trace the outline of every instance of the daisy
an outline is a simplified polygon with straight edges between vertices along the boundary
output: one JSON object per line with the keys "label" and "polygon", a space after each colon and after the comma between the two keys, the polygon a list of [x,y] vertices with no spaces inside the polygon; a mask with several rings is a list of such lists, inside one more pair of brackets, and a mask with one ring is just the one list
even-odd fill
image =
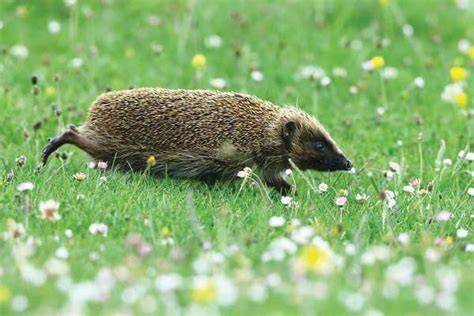
{"label": "daisy", "polygon": [[338,197],[337,197],[336,201],[336,205],[340,207],[343,207],[347,202],[347,198],[344,196],[340,196]]}
{"label": "daisy", "polygon": [[321,78],[320,82],[321,86],[326,86],[330,85],[331,81],[330,77],[326,76],[323,76],[325,77]]}
{"label": "daisy", "polygon": [[66,229],[65,232],[65,236],[69,239],[73,237],[73,233],[71,229]]}
{"label": "daisy", "polygon": [[328,188],[328,185],[325,183],[320,183],[318,187],[320,193],[321,192],[327,192]]}
{"label": "daisy", "polygon": [[284,217],[278,216],[274,216],[269,219],[269,225],[272,227],[280,227],[284,225],[285,224],[285,220]]}
{"label": "daisy", "polygon": [[53,20],[48,23],[48,31],[53,34],[60,32],[61,28],[60,22]]}
{"label": "daisy", "polygon": [[73,175],[74,179],[75,179],[80,182],[86,179],[87,175],[86,174],[82,172],[79,172]]}
{"label": "daisy", "polygon": [[307,66],[302,67],[296,76],[298,79],[319,80],[326,76],[325,72],[322,68],[318,66],[309,65]]}
{"label": "daisy", "polygon": [[70,66],[73,68],[78,69],[82,67],[83,63],[84,63],[82,59],[78,57],[74,58],[70,61]]}
{"label": "daisy", "polygon": [[104,161],[99,161],[97,164],[97,168],[100,169],[106,169],[108,167],[108,163]]}
{"label": "daisy", "polygon": [[443,165],[444,166],[448,166],[452,165],[452,160],[447,158],[448,159],[443,159],[442,163]]}
{"label": "daisy", "polygon": [[47,220],[51,222],[55,222],[61,219],[61,217],[58,212],[57,212],[60,205],[60,203],[54,200],[49,200],[45,202],[40,202],[39,211],[40,209],[41,217],[42,219]]}
{"label": "daisy", "polygon": [[414,193],[415,191],[414,187],[410,185],[406,186],[405,186],[401,189],[404,191],[408,193]]}
{"label": "daisy", "polygon": [[157,277],[155,281],[155,286],[157,290],[163,293],[165,293],[172,292],[177,290],[181,287],[184,282],[183,283],[183,278],[179,275],[175,273],[171,273],[169,274],[165,274]]}
{"label": "daisy", "polygon": [[264,76],[262,72],[258,70],[253,70],[251,73],[251,78],[255,81],[259,82],[263,80],[264,78]]}
{"label": "daisy", "polygon": [[469,234],[467,230],[462,228],[461,228],[457,230],[456,233],[457,238],[462,239],[466,238],[468,235]]}
{"label": "daisy", "polygon": [[452,215],[449,211],[445,210],[441,211],[437,214],[436,214],[435,218],[437,221],[444,222],[448,221],[451,217]]}
{"label": "daisy", "polygon": [[474,187],[470,187],[467,191],[468,195],[473,196],[474,196]]}
{"label": "daisy", "polygon": [[416,77],[413,82],[414,86],[420,89],[424,88],[425,86],[425,82],[423,78],[421,77]]}
{"label": "daisy", "polygon": [[413,36],[414,32],[414,29],[412,25],[406,24],[402,26],[402,31],[405,37],[409,38]]}
{"label": "daisy", "polygon": [[91,234],[95,235],[99,234],[104,236],[105,237],[107,236],[108,232],[108,227],[106,224],[102,223],[94,223],[89,226],[89,230]]}
{"label": "daisy", "polygon": [[17,187],[17,190],[21,192],[26,192],[30,191],[34,188],[34,184],[31,182],[22,182],[24,183],[20,183]]}
{"label": "daisy", "polygon": [[362,194],[358,193],[355,198],[358,201],[364,201],[368,200],[368,198],[367,194],[363,193]]}
{"label": "daisy", "polygon": [[367,71],[370,71],[383,68],[385,64],[385,61],[383,57],[381,56],[374,56],[373,58],[367,61],[362,64],[362,68]]}
{"label": "daisy", "polygon": [[468,54],[469,50],[471,46],[469,40],[465,39],[461,39],[458,43],[458,48],[460,52],[464,54]]}
{"label": "daisy", "polygon": [[11,55],[19,59],[25,59],[28,57],[29,53],[28,49],[25,45],[19,44],[18,44],[11,47],[10,50]]}
{"label": "daisy", "polygon": [[225,88],[226,84],[226,81],[222,78],[214,78],[210,80],[209,83],[211,86],[217,89],[221,89]]}
{"label": "daisy", "polygon": [[382,68],[381,74],[384,79],[389,80],[394,79],[398,77],[398,71],[396,68],[392,67],[387,67],[383,69]]}
{"label": "daisy", "polygon": [[291,205],[293,201],[292,197],[286,196],[282,196],[281,199],[281,203],[286,206],[290,206]]}
{"label": "daisy", "polygon": [[401,244],[405,246],[408,245],[410,238],[408,233],[406,232],[404,232],[400,234],[397,239],[400,243]]}
{"label": "daisy", "polygon": [[399,164],[395,162],[391,161],[390,163],[389,161],[389,166],[391,170],[397,174],[399,174],[401,170],[401,168]]}
{"label": "daisy", "polygon": [[220,36],[213,34],[215,35],[212,35],[207,38],[206,39],[205,43],[207,47],[212,48],[217,48],[221,47],[222,43],[222,40]]}

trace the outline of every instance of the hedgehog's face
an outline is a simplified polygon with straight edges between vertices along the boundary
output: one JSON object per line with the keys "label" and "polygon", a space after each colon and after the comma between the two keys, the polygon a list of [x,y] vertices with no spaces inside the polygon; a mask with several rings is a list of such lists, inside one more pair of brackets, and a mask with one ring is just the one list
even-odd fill
{"label": "hedgehog's face", "polygon": [[285,124],[283,135],[284,142],[290,157],[300,169],[304,170],[309,169],[321,171],[336,171],[345,170],[347,171],[352,169],[352,163],[346,158],[330,136],[320,124],[312,124],[308,126],[291,121]]}

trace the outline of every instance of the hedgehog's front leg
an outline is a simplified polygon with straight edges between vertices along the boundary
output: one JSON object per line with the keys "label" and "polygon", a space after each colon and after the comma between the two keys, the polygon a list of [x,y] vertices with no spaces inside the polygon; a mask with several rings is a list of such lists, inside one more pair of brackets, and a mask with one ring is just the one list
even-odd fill
{"label": "hedgehog's front leg", "polygon": [[286,195],[291,192],[293,188],[291,184],[290,184],[284,179],[282,175],[277,173],[278,174],[267,175],[263,176],[266,183],[269,187],[273,188],[283,195]]}

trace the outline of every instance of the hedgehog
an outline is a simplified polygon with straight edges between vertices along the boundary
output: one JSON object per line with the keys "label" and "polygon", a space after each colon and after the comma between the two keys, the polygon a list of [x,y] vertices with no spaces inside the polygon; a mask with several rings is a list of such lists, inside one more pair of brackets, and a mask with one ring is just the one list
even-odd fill
{"label": "hedgehog", "polygon": [[[285,195],[293,189],[288,182],[284,171],[295,166],[302,170],[331,171],[351,170],[352,165],[323,126],[312,116],[293,106],[280,107],[253,96],[239,93],[197,90],[150,88],[139,88],[129,90],[110,92],[100,95],[91,106],[86,122],[79,127],[71,126],[62,134],[50,140],[42,152],[41,161],[45,166],[49,156],[64,144],[72,144],[84,151],[97,161],[103,161],[119,169],[137,171],[148,170],[154,175],[196,179],[210,182],[235,179],[239,171],[246,167],[255,168],[266,184]],[[155,156],[155,163],[150,165],[148,157]]]}

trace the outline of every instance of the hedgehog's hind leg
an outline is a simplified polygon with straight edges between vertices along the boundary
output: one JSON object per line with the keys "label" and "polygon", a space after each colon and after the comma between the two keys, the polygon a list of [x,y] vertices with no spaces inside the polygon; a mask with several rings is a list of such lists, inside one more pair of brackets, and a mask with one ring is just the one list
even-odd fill
{"label": "hedgehog's hind leg", "polygon": [[96,151],[97,145],[96,143],[82,135],[79,132],[74,126],[69,126],[69,129],[62,134],[58,136],[48,140],[49,142],[43,150],[42,154],[40,159],[43,165],[46,165],[48,159],[50,155],[54,152],[60,147],[65,144],[72,144],[76,146],[90,154]]}
{"label": "hedgehog's hind leg", "polygon": [[274,174],[272,175],[266,175],[265,174],[264,179],[266,183],[269,187],[273,188],[283,195],[286,195],[290,193],[294,190],[293,186],[287,182],[283,176],[279,174]]}

